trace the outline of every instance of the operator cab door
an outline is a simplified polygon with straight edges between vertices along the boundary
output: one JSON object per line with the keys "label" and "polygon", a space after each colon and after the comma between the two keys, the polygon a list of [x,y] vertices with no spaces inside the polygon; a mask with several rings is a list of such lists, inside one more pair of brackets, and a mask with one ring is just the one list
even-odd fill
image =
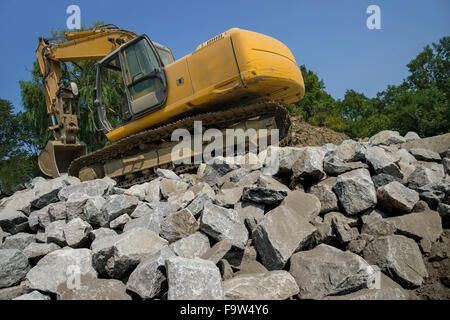
{"label": "operator cab door", "polygon": [[[103,131],[107,133],[117,127],[117,121],[113,121],[108,111],[111,110],[117,118],[121,114],[123,124],[134,120],[140,116],[154,110],[161,108],[165,104],[167,96],[167,80],[162,61],[150,39],[145,35],[141,35],[132,40],[100,61],[97,65],[97,72],[96,87],[93,94],[94,104],[97,108],[99,118]],[[112,71],[119,73],[123,86],[123,90],[118,93],[121,97],[120,106],[120,110],[113,110],[113,104],[117,104],[117,99],[108,99],[107,88],[105,81],[109,81],[108,77]],[[113,87],[117,89],[118,85]]]}

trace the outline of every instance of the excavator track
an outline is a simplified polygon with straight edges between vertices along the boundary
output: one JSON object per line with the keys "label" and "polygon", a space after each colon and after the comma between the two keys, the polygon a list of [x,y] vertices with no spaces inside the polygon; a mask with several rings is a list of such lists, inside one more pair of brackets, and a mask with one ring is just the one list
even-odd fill
{"label": "excavator track", "polygon": [[[214,128],[223,128],[255,117],[264,116],[273,116],[276,120],[279,131],[279,142],[280,146],[286,145],[290,138],[290,121],[289,114],[285,106],[278,102],[265,100],[242,106],[236,106],[220,111],[202,113],[195,115],[154,128],[143,131],[127,137],[118,141],[114,144],[75,159],[71,163],[68,170],[69,175],[78,176],[81,169],[85,167],[90,167],[96,165],[102,165],[110,161],[141,152],[138,146],[152,143],[170,141],[172,132],[177,129],[182,129],[193,130],[194,121],[202,121],[203,129]],[[154,166],[154,173],[136,177],[128,178],[124,176],[119,179],[114,178],[117,182],[117,186],[124,188],[149,181],[155,178],[156,174],[156,168],[160,167],[170,168],[178,174],[194,170],[197,166],[196,164],[180,165],[176,166],[171,163],[164,163],[166,164]]]}

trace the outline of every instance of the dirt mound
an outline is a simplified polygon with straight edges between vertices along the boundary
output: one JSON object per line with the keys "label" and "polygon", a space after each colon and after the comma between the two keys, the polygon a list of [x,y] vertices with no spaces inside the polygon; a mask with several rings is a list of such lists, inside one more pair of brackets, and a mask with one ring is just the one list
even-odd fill
{"label": "dirt mound", "polygon": [[345,134],[336,132],[328,128],[324,127],[319,127],[313,126],[303,121],[302,117],[297,116],[295,117],[291,117],[292,126],[291,141],[290,146],[296,147],[311,146],[321,146],[325,144],[330,143],[337,145],[341,144],[345,140],[350,138]]}

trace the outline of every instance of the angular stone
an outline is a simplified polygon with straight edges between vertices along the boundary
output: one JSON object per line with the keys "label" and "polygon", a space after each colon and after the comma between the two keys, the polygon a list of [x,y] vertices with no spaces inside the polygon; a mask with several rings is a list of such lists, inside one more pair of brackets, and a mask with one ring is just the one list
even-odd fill
{"label": "angular stone", "polygon": [[384,218],[380,215],[373,211],[372,213],[363,215],[361,219],[362,219],[363,224],[361,229],[361,233],[371,235],[376,237],[383,236],[392,235],[397,229],[395,223],[389,220]]}
{"label": "angular stone", "polygon": [[215,195],[215,193],[214,191],[209,184],[208,184],[204,182],[198,182],[195,184],[187,190],[194,192],[194,194],[197,198],[200,194],[204,193],[207,194],[209,198],[214,199]]}
{"label": "angular stone", "polygon": [[176,256],[175,255],[168,246],[163,246],[158,252],[151,255],[142,261],[131,274],[126,285],[128,290],[138,294],[143,299],[149,299],[161,297],[167,289],[167,281],[165,269],[165,263],[168,258]]}
{"label": "angular stone", "polygon": [[291,190],[285,185],[271,176],[264,175],[260,175],[257,185],[260,187],[278,191],[283,191],[290,192]]}
{"label": "angular stone", "polygon": [[399,149],[396,153],[396,154],[399,158],[401,162],[402,161],[409,164],[412,164],[416,162],[416,158],[409,152],[405,149]]}
{"label": "angular stone", "polygon": [[300,250],[308,245],[316,228],[312,225],[303,217],[290,210],[284,205],[280,205],[266,214],[262,222],[259,223],[257,227],[253,232],[253,240],[256,248],[261,258],[263,265],[269,270],[282,269],[287,261],[296,250]]}
{"label": "angular stone", "polygon": [[248,232],[243,223],[241,223],[238,213],[232,209],[228,209],[217,206],[207,201],[204,206],[203,212],[200,218],[200,229],[213,238],[219,241],[228,239],[235,247],[243,249],[247,243],[248,237]]}
{"label": "angular stone", "polygon": [[75,192],[77,193],[71,193],[68,197],[67,201],[65,203],[67,218],[67,220],[71,220],[76,218],[80,218],[84,216],[83,211],[84,213],[84,207],[87,201],[90,197],[87,195],[83,193]]}
{"label": "angular stone", "polygon": [[58,286],[62,283],[66,283],[72,278],[74,273],[81,275],[89,274],[96,277],[97,273],[92,266],[92,252],[88,249],[73,249],[68,247],[62,249],[56,250],[48,254],[39,261],[36,266],[31,269],[26,276],[26,283],[28,288],[38,290],[44,292],[57,293]]}
{"label": "angular stone", "polygon": [[270,189],[262,187],[244,187],[242,196],[242,200],[247,201],[251,201],[256,203],[273,204],[281,202],[288,194],[287,191]]}
{"label": "angular stone", "polygon": [[372,175],[372,179],[375,187],[377,189],[392,182],[396,181],[400,183],[401,183],[404,181],[401,179],[388,174],[382,173],[381,173],[373,176]]}
{"label": "angular stone", "polygon": [[339,176],[334,187],[334,190],[337,195],[340,202],[348,215],[353,215],[373,207],[376,205],[377,201],[376,192],[369,171],[366,169],[358,169],[353,171],[345,173]]}
{"label": "angular stone", "polygon": [[305,220],[309,220],[316,216],[320,213],[321,209],[321,204],[319,199],[316,195],[312,194],[305,193],[301,190],[297,190],[292,192],[282,201],[281,205],[285,206],[295,214],[305,219]]}
{"label": "angular stone", "polygon": [[18,233],[10,236],[5,239],[1,247],[3,249],[16,249],[22,251],[31,243],[35,242],[37,240],[36,239],[35,235],[27,233]]}
{"label": "angular stone", "polygon": [[134,185],[128,189],[125,189],[124,193],[122,194],[126,195],[133,196],[137,198],[141,201],[145,200],[147,195],[147,191],[149,186],[149,183],[144,183],[142,184]]}
{"label": "angular stone", "polygon": [[145,200],[150,203],[155,202],[159,202],[161,199],[161,179],[154,179],[148,183],[148,186],[146,192],[146,196]]}
{"label": "angular stone", "polygon": [[97,229],[90,232],[89,236],[92,241],[100,239],[111,236],[116,236],[117,234],[117,232],[108,228],[106,228],[102,227],[102,228]]}
{"label": "angular stone", "polygon": [[196,217],[200,215],[203,210],[204,206],[204,205],[207,201],[212,202],[213,198],[215,197],[210,197],[209,193],[203,192],[199,192],[196,197],[187,207],[188,210]]}
{"label": "angular stone", "polygon": [[439,154],[446,152],[450,146],[450,133],[440,135],[427,138],[419,139],[412,141],[404,143],[400,146],[403,148],[409,150],[412,148],[418,148],[427,149],[435,152]]}
{"label": "angular stone", "polygon": [[125,214],[122,215],[110,222],[110,228],[113,229],[122,230],[123,228],[126,224],[127,223],[132,220],[129,215],[125,213]]}
{"label": "angular stone", "polygon": [[232,246],[231,242],[228,240],[223,240],[218,242],[206,252],[201,256],[201,259],[213,261],[216,264],[220,261],[231,248]]}
{"label": "angular stone", "polygon": [[253,246],[245,246],[244,250],[233,248],[229,251],[228,251],[224,257],[234,269],[236,269],[240,270],[241,266],[247,262],[250,261],[256,261],[257,256],[257,252]]}
{"label": "angular stone", "polygon": [[194,200],[195,196],[195,194],[191,191],[187,191],[176,194],[171,194],[167,200],[168,202],[173,203],[178,203],[181,208],[184,208]]}
{"label": "angular stone", "polygon": [[0,288],[10,287],[16,285],[23,279],[30,269],[29,265],[28,260],[23,253],[16,249],[0,249]]}
{"label": "angular stone", "polygon": [[101,212],[103,216],[105,221],[111,222],[112,221],[123,214],[131,214],[138,204],[137,198],[133,196],[123,195],[111,195],[104,204],[101,209]]}
{"label": "angular stone", "polygon": [[198,231],[171,244],[170,245],[171,250],[178,256],[186,258],[191,258],[200,257],[206,253],[210,248],[210,242],[207,236],[201,232]]}
{"label": "angular stone", "polygon": [[26,190],[17,191],[11,196],[0,200],[0,208],[7,208],[10,210],[15,210],[20,211],[27,215],[31,212],[31,202],[36,199],[35,191],[31,189],[24,189]]}
{"label": "angular stone", "polygon": [[397,232],[414,239],[420,241],[421,239],[425,239],[431,242],[434,242],[438,240],[443,231],[441,217],[437,212],[429,210],[418,212],[413,212],[409,214],[396,217],[388,218],[385,220],[392,222],[397,227]]}
{"label": "angular stone", "polygon": [[339,212],[330,212],[324,215],[324,222],[330,224],[331,226],[333,218],[337,218],[337,219],[342,221],[347,224],[351,227],[355,227],[358,226],[358,218],[356,217],[351,216],[347,216]]}
{"label": "angular stone", "polygon": [[449,203],[450,199],[450,180],[446,180],[448,181],[443,181],[439,183],[431,183],[416,189],[419,193],[420,199],[424,200],[432,209],[436,209],[441,202],[445,202]]}
{"label": "angular stone", "polygon": [[381,131],[373,136],[369,139],[369,143],[373,145],[387,145],[403,143],[406,141],[405,138],[401,137],[399,133],[400,132],[395,131],[386,130],[382,131]]}
{"label": "angular stone", "polygon": [[67,201],[70,194],[75,193],[81,193],[91,197],[98,196],[103,196],[107,194],[116,184],[114,180],[108,177],[104,177],[106,178],[93,180],[67,186],[61,189],[58,196],[61,201]]}
{"label": "angular stone", "polygon": [[79,218],[75,218],[67,223],[64,227],[63,232],[64,232],[64,236],[68,246],[75,248],[82,247],[88,243],[89,239],[89,234],[93,229],[91,225]]}
{"label": "angular stone", "polygon": [[11,234],[15,234],[24,231],[28,228],[28,219],[26,215],[21,212],[10,208],[9,206],[5,208],[0,208],[0,226],[2,230]]}
{"label": "angular stone", "polygon": [[361,168],[366,168],[367,170],[368,166],[367,165],[361,162],[345,162],[336,156],[332,154],[331,154],[324,156],[324,163],[323,161],[324,170],[326,174],[332,176],[336,176],[349,171]]}
{"label": "angular stone", "polygon": [[413,189],[417,189],[431,183],[438,183],[444,178],[443,174],[434,170],[427,168],[423,166],[418,166],[410,175],[407,180],[408,186],[409,188]]}
{"label": "angular stone", "polygon": [[217,205],[229,208],[233,208],[235,204],[239,202],[243,194],[243,191],[244,187],[237,187],[233,188],[223,189],[218,192],[216,196],[216,201]]}
{"label": "angular stone", "polygon": [[428,273],[423,261],[419,248],[415,241],[406,237],[399,235],[392,235],[378,238],[368,244],[363,251],[363,256],[366,261],[372,264],[376,264],[384,273],[389,275],[392,279],[401,285],[406,288],[412,288],[420,286],[423,283],[424,279],[428,277]]}
{"label": "angular stone", "polygon": [[20,285],[0,289],[0,301],[5,300],[13,300],[14,298],[18,297],[27,293],[28,291],[25,285],[24,281],[19,284]]}
{"label": "angular stone", "polygon": [[217,265],[220,271],[220,273],[223,281],[224,280],[231,279],[233,276],[233,270],[227,260],[223,259],[219,261],[219,262]]}
{"label": "angular stone", "polygon": [[167,240],[171,243],[176,241],[182,238],[190,235],[196,232],[199,228],[199,224],[194,217],[191,212],[187,209],[183,209],[181,210],[170,214],[165,217],[161,224],[160,236]]}
{"label": "angular stone", "polygon": [[45,233],[46,241],[49,242],[53,242],[63,247],[67,245],[67,243],[64,234],[64,229],[67,223],[63,220],[59,220],[51,223],[45,228]]}
{"label": "angular stone", "polygon": [[377,174],[381,173],[385,173],[400,178],[404,178],[397,164],[396,163],[399,159],[396,158],[382,148],[375,146],[367,149],[366,154],[366,158],[367,162],[371,165]]}
{"label": "angular stone", "polygon": [[365,159],[365,155],[366,147],[362,144],[358,142],[351,140],[344,140],[336,149],[333,153],[336,157],[345,162],[350,162],[361,161]]}
{"label": "angular stone", "polygon": [[344,294],[356,291],[360,289],[367,288],[374,278],[376,274],[375,270],[363,259],[359,256],[348,251],[343,251],[325,244],[321,244],[312,250],[299,252],[292,256],[289,272],[295,279],[299,287],[300,291],[298,295],[300,299],[320,299],[331,295]]}
{"label": "angular stone", "polygon": [[48,212],[49,208],[48,206],[38,210],[36,210],[30,213],[28,217],[28,224],[31,230],[34,232],[38,230],[41,227],[45,228],[51,221],[51,220]]}
{"label": "angular stone", "polygon": [[224,294],[226,300],[285,300],[299,293],[299,289],[294,278],[286,271],[280,270],[263,273],[238,275],[228,280],[224,281],[223,286]]}
{"label": "angular stone", "polygon": [[417,133],[413,131],[409,131],[404,137],[406,141],[407,142],[415,140],[420,139],[420,137]]}
{"label": "angular stone", "polygon": [[[347,243],[351,241],[356,239],[358,235],[358,232],[356,228],[351,228],[349,225],[342,220],[336,217],[335,216],[332,220],[332,225],[338,238],[341,243]],[[356,229],[356,233],[354,230]]]}
{"label": "angular stone", "polygon": [[411,212],[415,205],[419,200],[419,194],[415,191],[406,187],[402,184],[396,181],[394,181],[381,187],[377,191],[377,203],[388,212],[396,213],[398,214]]}
{"label": "angular stone", "polygon": [[88,199],[85,204],[83,212],[84,216],[84,219],[88,222],[93,225],[100,226],[107,226],[108,222],[104,216],[103,215],[101,210],[106,201],[102,196],[96,196]]}
{"label": "angular stone", "polygon": [[160,177],[168,179],[179,180],[180,180],[180,177],[175,173],[171,170],[158,168],[156,172],[156,174]]}
{"label": "angular stone", "polygon": [[240,202],[236,203],[234,207],[238,214],[242,223],[243,223],[247,220],[246,219],[254,221],[257,224],[263,220],[264,216],[264,210],[265,206],[266,205],[250,202],[243,201],[245,202]]}
{"label": "angular stone", "polygon": [[20,296],[13,299],[14,300],[51,300],[50,296],[46,295],[43,294],[36,290],[35,290],[31,292]]}
{"label": "angular stone", "polygon": [[67,218],[66,206],[64,202],[60,201],[60,202],[53,203],[49,205],[48,206],[48,213],[51,222],[58,220],[63,220]]}
{"label": "angular stone", "polygon": [[339,209],[338,204],[338,200],[336,195],[333,190],[333,188],[337,180],[333,177],[330,177],[314,185],[310,189],[310,193],[315,195],[319,199],[320,203],[320,215],[331,211],[335,211]]}
{"label": "angular stone", "polygon": [[23,254],[28,258],[30,262],[34,265],[43,257],[53,251],[60,249],[60,248],[61,247],[54,243],[40,243],[32,242],[23,250]]}
{"label": "angular stone", "polygon": [[163,178],[161,184],[161,193],[165,199],[168,199],[170,195],[175,194],[177,194],[185,191],[189,188],[188,184],[180,180],[175,180]]}
{"label": "angular stone", "polygon": [[166,260],[166,266],[168,282],[168,300],[224,300],[220,271],[213,262],[197,258],[193,259],[188,259],[180,257],[171,257]]}
{"label": "angular stone", "polygon": [[238,168],[240,169],[233,170],[229,172],[223,176],[218,179],[217,182],[218,187],[222,187],[223,184],[227,182],[231,182],[236,183],[243,179],[243,178],[249,174],[249,170],[242,168]]}
{"label": "angular stone", "polygon": [[95,275],[88,273],[89,274],[84,274],[79,277],[79,283],[80,287],[76,287],[68,286],[68,282],[62,282],[57,288],[57,299],[62,300],[131,300],[131,297],[126,292],[126,287],[120,280],[106,279],[98,279]]}
{"label": "angular stone", "polygon": [[323,162],[324,158],[323,153],[311,147],[305,147],[297,160],[293,164],[292,168],[293,176],[301,181],[318,181],[326,175],[323,168]]}
{"label": "angular stone", "polygon": [[417,160],[421,161],[440,162],[441,158],[439,154],[431,150],[424,149],[420,148],[412,148],[408,150]]}
{"label": "angular stone", "polygon": [[250,274],[267,273],[268,271],[262,264],[255,260],[245,260],[240,264],[239,269],[234,275],[237,276],[246,274]]}
{"label": "angular stone", "polygon": [[112,278],[121,279],[129,274],[140,262],[144,258],[160,250],[163,246],[168,244],[167,241],[159,237],[152,231],[140,228],[137,228],[113,237],[108,237],[97,240],[92,243],[93,260],[93,264],[96,270],[102,275],[106,275]]}

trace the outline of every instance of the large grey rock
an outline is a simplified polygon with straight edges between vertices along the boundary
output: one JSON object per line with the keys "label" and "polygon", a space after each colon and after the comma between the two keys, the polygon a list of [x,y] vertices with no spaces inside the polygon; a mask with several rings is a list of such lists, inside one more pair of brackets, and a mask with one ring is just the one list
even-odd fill
{"label": "large grey rock", "polygon": [[338,177],[335,185],[334,190],[337,195],[340,202],[347,214],[353,215],[373,207],[375,206],[377,202],[376,191],[368,170],[366,169],[359,169],[342,174]]}
{"label": "large grey rock", "polygon": [[223,282],[223,288],[226,301],[227,300],[285,300],[299,293],[299,288],[294,279],[287,271],[281,270],[263,273],[245,274],[236,276]]}
{"label": "large grey rock", "polygon": [[419,148],[412,148],[408,150],[417,160],[422,161],[440,162],[441,160],[440,154],[431,150]]}
{"label": "large grey rock", "polygon": [[14,286],[0,289],[0,301],[5,300],[11,300],[22,295],[26,294],[28,291],[25,285],[25,281],[23,281],[18,285]]}
{"label": "large grey rock", "polygon": [[35,242],[36,240],[36,236],[32,234],[26,233],[18,233],[10,236],[5,239],[1,247],[3,249],[17,249],[21,251],[22,251],[31,243]]}
{"label": "large grey rock", "polygon": [[418,166],[410,175],[407,180],[408,187],[412,189],[417,189],[431,183],[439,183],[444,177],[443,172],[436,171],[432,169],[422,166]]}
{"label": "large grey rock", "polygon": [[286,197],[288,193],[283,190],[277,190],[261,187],[244,187],[242,196],[242,200],[247,201],[251,201],[256,203],[271,204],[279,203]]}
{"label": "large grey rock", "polygon": [[335,217],[332,219],[332,223],[333,229],[338,239],[341,243],[347,243],[357,238],[359,234],[357,228],[353,228],[351,227],[341,219]]}
{"label": "large grey rock", "polygon": [[131,300],[131,297],[126,292],[126,286],[121,281],[112,279],[99,279],[93,274],[89,273],[80,275],[78,283],[62,282],[57,288],[57,299],[60,300]]}
{"label": "large grey rock", "polygon": [[210,242],[207,236],[201,232],[198,231],[171,244],[170,245],[171,250],[178,256],[186,258],[191,258],[200,257],[206,253],[210,248]]}
{"label": "large grey rock", "polygon": [[185,208],[191,202],[192,202],[195,197],[195,194],[191,191],[188,191],[190,190],[179,193],[174,193],[169,196],[167,200],[167,202],[174,203],[178,203],[181,208]]}
{"label": "large grey rock", "polygon": [[161,238],[152,231],[140,228],[137,228],[116,236],[107,237],[97,240],[92,243],[93,260],[93,264],[96,270],[102,275],[106,275],[112,278],[120,279],[128,275],[140,262],[144,258],[160,250],[163,246],[168,244],[167,241]]}
{"label": "large grey rock", "polygon": [[316,195],[312,194],[305,193],[301,190],[297,190],[290,193],[283,201],[281,205],[283,205],[297,216],[304,218],[305,220],[309,220],[316,216],[320,214],[321,208],[321,203],[319,199]]}
{"label": "large grey rock", "polygon": [[0,226],[2,230],[11,234],[15,234],[19,232],[25,231],[28,227],[28,220],[27,216],[20,211],[13,209],[9,207],[0,208]]}
{"label": "large grey rock", "polygon": [[36,290],[35,290],[31,292],[20,296],[13,299],[11,300],[51,300],[50,296],[46,295],[43,294]]}
{"label": "large grey rock", "polygon": [[348,251],[343,251],[325,244],[321,244],[312,250],[299,252],[292,256],[289,272],[295,279],[300,289],[299,295],[300,299],[320,299],[331,295],[344,294],[356,291],[368,287],[376,275],[376,271],[363,259],[359,256]]}
{"label": "large grey rock", "polygon": [[415,191],[406,187],[402,184],[396,181],[395,181],[380,187],[377,191],[377,201],[379,205],[387,211],[398,214],[411,212],[415,205],[419,200],[419,194]]}
{"label": "large grey rock", "polygon": [[61,247],[54,243],[40,243],[32,242],[23,250],[23,254],[28,258],[30,262],[34,265],[43,257],[53,251],[60,249],[60,248]]}
{"label": "large grey rock", "polygon": [[165,263],[168,258],[176,256],[175,255],[168,246],[164,246],[157,252],[142,260],[136,268],[131,274],[126,284],[127,290],[131,291],[139,295],[143,299],[150,299],[162,296],[167,288],[167,281],[165,269]]}
{"label": "large grey rock", "polygon": [[383,130],[385,131],[381,131],[373,136],[369,139],[369,143],[373,145],[387,145],[403,143],[407,140],[404,138],[400,136],[399,132],[395,131],[387,130]]}
{"label": "large grey rock", "polygon": [[184,209],[170,214],[165,217],[161,224],[160,235],[163,238],[167,240],[171,243],[176,241],[182,238],[190,235],[196,232],[200,227],[194,216],[192,214],[188,209]]}
{"label": "large grey rock", "polygon": [[383,272],[391,277],[395,281],[406,288],[412,288],[420,286],[423,283],[424,279],[428,277],[428,273],[424,264],[420,250],[415,241],[406,237],[399,235],[392,235],[378,238],[368,244],[363,251],[363,256],[366,261],[372,264],[376,264]]}
{"label": "large grey rock", "polygon": [[326,175],[323,168],[323,161],[324,157],[323,153],[316,149],[312,147],[305,147],[297,160],[293,163],[292,168],[293,176],[301,181],[318,181]]}
{"label": "large grey rock", "polygon": [[84,213],[83,215],[85,205],[90,196],[87,195],[83,193],[77,192],[73,193],[71,193],[65,203],[67,218],[67,220],[71,220],[76,218],[80,218],[84,216]]}
{"label": "large grey rock", "polygon": [[63,247],[67,245],[67,243],[64,234],[64,229],[67,223],[63,220],[59,220],[51,223],[45,228],[45,237],[47,242],[53,242]]}
{"label": "large grey rock", "polygon": [[335,184],[337,180],[333,177],[330,177],[314,185],[310,189],[310,193],[315,195],[319,199],[320,203],[320,215],[331,211],[335,211],[339,209],[338,204],[338,200],[336,195],[333,190]]}
{"label": "large grey rock", "polygon": [[413,238],[419,241],[423,239],[433,242],[438,240],[443,231],[441,217],[437,212],[429,210],[425,210],[427,211],[413,212],[409,214],[396,217],[388,218],[386,220],[394,223],[397,229],[397,232],[409,237]]}
{"label": "large grey rock", "polygon": [[161,192],[161,179],[155,179],[151,181],[148,184],[146,192],[146,196],[145,200],[150,203],[154,202],[158,202],[162,199]]}
{"label": "large grey rock", "polygon": [[28,215],[31,211],[31,202],[36,199],[35,192],[33,189],[26,189],[15,192],[11,197],[0,199],[0,208],[7,208],[11,210],[15,210],[20,211]]}
{"label": "large grey rock", "polygon": [[440,135],[427,138],[419,139],[412,141],[407,142],[402,144],[401,147],[405,149],[409,150],[413,148],[418,148],[427,149],[435,152],[439,154],[446,152],[450,146],[450,133]]}
{"label": "large grey rock", "polygon": [[108,177],[104,177],[106,178],[93,180],[67,186],[61,189],[58,195],[59,199],[63,201],[67,200],[70,194],[75,193],[81,193],[92,197],[97,196],[103,196],[110,192],[110,190],[117,184],[114,180]]}
{"label": "large grey rock", "polygon": [[352,162],[364,160],[365,156],[366,146],[358,142],[351,140],[345,140],[332,152],[334,156],[341,160],[345,162]]}
{"label": "large grey rock", "polygon": [[308,220],[290,210],[285,205],[281,205],[266,214],[262,222],[261,221],[253,232],[253,240],[256,248],[261,258],[263,265],[269,270],[282,269],[287,261],[296,250],[300,250],[308,245],[316,228],[308,222]]}
{"label": "large grey rock", "polygon": [[175,180],[171,179],[163,178],[161,184],[161,192],[162,196],[166,199],[168,199],[170,195],[175,194],[181,193],[185,191],[189,188],[189,184],[186,183],[180,180]]}
{"label": "large grey rock", "polygon": [[257,224],[262,221],[263,217],[264,219],[265,205],[263,204],[256,203],[245,201],[241,202],[236,203],[234,207],[238,214],[242,223],[246,222],[247,219],[247,223],[252,222],[254,223],[252,224]]}
{"label": "large grey rock", "polygon": [[257,186],[273,190],[280,191],[290,192],[291,190],[285,185],[273,177],[272,176],[264,175],[260,175],[259,180],[258,178]]}
{"label": "large grey rock", "polygon": [[180,257],[171,257],[166,260],[166,266],[168,282],[168,300],[221,300],[224,298],[223,293],[220,271],[213,262],[197,258],[193,259],[188,259]]}
{"label": "large grey rock", "polygon": [[329,212],[324,215],[324,222],[330,224],[331,226],[333,218],[337,218],[337,219],[342,221],[347,224],[351,227],[355,227],[358,226],[358,218],[353,216],[349,216],[345,215],[340,212]]}
{"label": "large grey rock", "polygon": [[156,172],[156,174],[160,177],[168,179],[179,180],[180,180],[180,177],[175,173],[171,170],[158,168]]}
{"label": "large grey rock", "polygon": [[218,242],[201,256],[202,259],[207,260],[213,261],[216,264],[220,261],[231,248],[232,246],[231,242],[228,240],[223,240]]}
{"label": "large grey rock", "polygon": [[240,200],[243,194],[243,191],[244,187],[235,187],[233,188],[221,189],[217,194],[215,198],[216,200],[217,205],[224,207],[231,208],[233,208],[235,204],[237,204]]}
{"label": "large grey rock", "polygon": [[436,209],[441,202],[445,202],[449,203],[450,199],[450,180],[441,181],[443,182],[438,182],[430,183],[424,186],[420,187],[416,189],[418,192],[421,200],[426,201],[430,208]]}
{"label": "large grey rock", "polygon": [[388,219],[384,218],[379,214],[375,211],[373,211],[369,214],[364,214],[361,218],[363,224],[361,229],[361,233],[371,235],[375,237],[391,235],[397,230],[396,224]]}
{"label": "large grey rock", "polygon": [[340,159],[332,153],[325,155],[323,163],[325,174],[332,176],[336,176],[349,171],[361,168],[367,168],[369,167],[365,164],[361,162],[344,162],[344,161]]}
{"label": "large grey rock", "polygon": [[92,241],[100,239],[111,236],[116,236],[117,234],[117,232],[108,228],[106,228],[102,227],[95,230],[92,230],[89,234],[89,236]]}
{"label": "large grey rock", "polygon": [[417,133],[413,131],[409,131],[404,137],[406,141],[407,142],[415,140],[420,139],[420,137]]}
{"label": "large grey rock", "polygon": [[0,249],[0,288],[10,287],[15,285],[19,283],[26,275],[30,268],[28,260],[23,253],[16,249]]}
{"label": "large grey rock", "polygon": [[199,167],[197,174],[197,181],[204,182],[208,183],[211,186],[215,185],[220,177],[224,176],[226,174],[231,171],[239,168],[239,166],[232,161],[228,161],[223,158],[217,157],[211,160],[208,164]]}
{"label": "large grey rock", "polygon": [[118,217],[123,214],[131,214],[138,204],[138,200],[135,196],[121,195],[111,195],[104,204],[101,209],[101,212],[103,216],[105,221],[111,222]]}
{"label": "large grey rock", "polygon": [[218,187],[222,187],[224,183],[228,182],[237,183],[250,173],[250,171],[244,168],[238,168],[240,169],[233,170],[229,172],[223,176],[218,179],[217,182]]}
{"label": "large grey rock", "polygon": [[84,216],[84,219],[88,222],[93,225],[102,226],[107,226],[108,222],[104,216],[103,215],[101,210],[106,201],[102,196],[94,196],[96,197],[91,197],[86,201],[83,212]]}
{"label": "large grey rock", "polygon": [[89,274],[96,277],[97,273],[92,266],[92,252],[88,249],[73,249],[68,247],[62,249],[56,250],[48,254],[39,261],[36,266],[31,269],[26,276],[26,283],[28,288],[38,290],[44,292],[56,293],[58,286],[62,283],[66,283],[69,281],[73,281],[77,276]]}
{"label": "large grey rock", "polygon": [[248,232],[244,225],[240,220],[238,213],[234,210],[220,207],[209,202],[206,202],[204,206],[203,212],[200,218],[200,229],[213,238],[219,241],[228,239],[235,247],[243,249],[247,243],[248,237]]}
{"label": "large grey rock", "polygon": [[63,201],[59,201],[59,202],[49,204],[47,207],[48,209],[48,214],[51,222],[58,220],[63,220],[67,218],[66,206],[64,202]]}
{"label": "large grey rock", "polygon": [[197,198],[200,194],[205,193],[209,198],[214,199],[215,195],[215,193],[214,191],[209,184],[208,184],[204,182],[197,182],[191,187],[187,190],[194,192],[194,194]]}
{"label": "large grey rock", "polygon": [[403,180],[397,177],[395,177],[391,175],[383,173],[382,173],[372,176],[372,180],[376,189],[377,189],[392,182],[396,181],[400,183],[403,183]]}
{"label": "large grey rock", "polygon": [[380,147],[374,146],[367,149],[366,154],[366,161],[372,166],[376,173],[385,173],[400,178],[404,178],[400,170],[400,169],[396,163],[399,159],[398,159],[391,154],[386,151]]}
{"label": "large grey rock", "polygon": [[109,225],[111,229],[113,229],[122,230],[127,223],[133,219],[127,214],[123,214],[109,223]]}
{"label": "large grey rock", "polygon": [[63,231],[64,233],[64,237],[66,241],[68,246],[75,248],[85,246],[89,240],[89,233],[93,230],[92,226],[83,220],[79,218],[75,218],[67,223],[64,227]]}
{"label": "large grey rock", "polygon": [[31,212],[28,217],[28,224],[31,231],[36,232],[40,227],[44,228],[53,221],[51,221],[50,216],[48,212],[49,208],[49,206],[48,206],[41,209]]}
{"label": "large grey rock", "polygon": [[124,189],[126,190],[122,193],[125,195],[128,195],[133,196],[137,198],[141,201],[145,200],[147,196],[147,192],[149,187],[149,183],[142,183],[144,184],[140,184],[134,185],[128,189]]}

